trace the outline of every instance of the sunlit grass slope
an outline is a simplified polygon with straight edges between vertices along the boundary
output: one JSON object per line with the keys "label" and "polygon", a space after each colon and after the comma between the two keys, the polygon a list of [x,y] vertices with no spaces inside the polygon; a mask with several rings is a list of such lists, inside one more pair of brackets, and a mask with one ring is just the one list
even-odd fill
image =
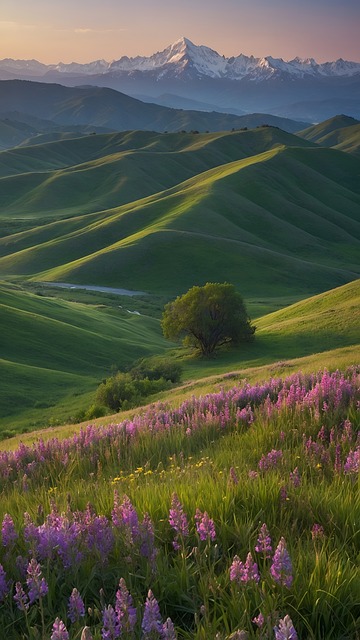
{"label": "sunlit grass slope", "polygon": [[[299,358],[311,357],[311,366],[325,366],[336,367],[336,359],[340,356],[340,352],[336,355],[336,350],[346,349],[351,363],[357,363],[360,353],[360,279],[350,283],[291,305],[279,311],[265,315],[254,322],[257,328],[254,342],[226,352],[219,352],[214,362],[186,357],[184,361],[185,377],[189,379],[198,378],[236,369],[249,370],[245,375],[251,375],[250,370],[258,368],[261,375],[261,368],[276,363],[276,370],[288,369],[288,361]],[[350,358],[353,349],[353,359]],[[341,362],[338,366],[345,366]],[[296,362],[295,367],[300,365]]]}
{"label": "sunlit grass slope", "polygon": [[35,408],[40,403],[39,409],[59,403],[66,397],[77,395],[94,390],[101,380],[111,373],[112,367],[123,367],[140,357],[163,351],[169,345],[162,337],[157,320],[144,316],[130,315],[124,310],[110,310],[37,296],[3,285],[0,289],[1,333],[0,337],[1,349],[0,367],[2,383],[0,395],[0,412],[3,417],[20,413],[30,407]]}
{"label": "sunlit grass slope", "polygon": [[321,144],[321,140],[326,136],[333,132],[343,128],[352,127],[360,123],[353,117],[342,114],[335,116],[317,124],[312,125],[304,130],[297,132],[297,135],[302,138],[312,142],[316,142]]}
{"label": "sunlit grass slope", "polygon": [[0,269],[5,275],[30,276],[36,280],[43,280],[115,286],[169,294],[181,293],[194,284],[227,280],[236,284],[244,295],[299,295],[317,293],[357,278],[359,274],[360,236],[360,160],[332,149],[316,148],[292,148],[281,146],[264,153],[220,166],[200,174],[170,189],[127,205],[80,218],[62,221],[2,239]]}
{"label": "sunlit grass slope", "polygon": [[[163,190],[216,166],[225,164],[285,144],[289,146],[299,144],[299,138],[275,128],[264,127],[249,131],[197,135],[184,133],[163,135],[154,133],[137,131],[102,135],[90,135],[79,138],[61,140],[31,147],[19,147],[0,154],[0,196],[1,218],[15,231],[19,220],[18,230],[23,229],[26,218],[28,228],[56,219],[93,212],[127,203]],[[301,141],[302,146],[310,146],[309,142]]]}

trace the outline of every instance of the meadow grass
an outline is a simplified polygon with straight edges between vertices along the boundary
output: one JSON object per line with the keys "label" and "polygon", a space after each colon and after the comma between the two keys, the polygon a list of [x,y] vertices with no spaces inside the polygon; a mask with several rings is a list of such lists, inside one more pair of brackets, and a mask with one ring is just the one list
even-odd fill
{"label": "meadow grass", "polygon": [[[357,640],[360,575],[357,562],[360,542],[358,477],[359,375],[355,367],[344,374],[296,374],[286,380],[273,379],[254,386],[244,384],[205,396],[185,399],[178,408],[161,404],[150,407],[144,416],[133,416],[120,425],[108,425],[99,430],[91,426],[66,441],[38,442],[32,447],[20,446],[13,454],[2,453],[0,463],[2,495],[0,518],[9,513],[16,531],[3,522],[1,561],[7,582],[0,611],[3,627],[14,640],[25,638],[49,638],[54,619],[59,616],[69,629],[71,640],[79,638],[85,621],[96,640],[105,633],[104,610],[114,603],[120,578],[124,579],[137,609],[135,633],[120,637],[142,637],[140,627],[149,588],[158,600],[163,621],[170,616],[180,639],[229,638],[235,631],[246,630],[249,638],[274,638],[273,628],[289,614],[300,638],[312,640]],[[30,585],[21,569],[33,556],[39,563],[49,591],[21,612],[13,600],[15,580],[27,594]],[[249,552],[255,560],[260,577],[230,579],[230,569],[235,561],[244,565]],[[68,611],[68,599],[75,586],[85,602],[86,616],[71,624]],[[286,566],[280,579],[270,570],[274,562],[274,550],[283,537],[292,567]],[[169,525],[169,512],[175,493],[187,518],[188,530]],[[271,557],[255,552],[261,524],[266,523],[272,542]],[[262,612],[264,624],[260,629],[251,621]],[[198,520],[209,514],[199,530],[193,517],[198,509]],[[287,587],[281,583],[292,575]],[[168,637],[153,633],[153,638]]]}

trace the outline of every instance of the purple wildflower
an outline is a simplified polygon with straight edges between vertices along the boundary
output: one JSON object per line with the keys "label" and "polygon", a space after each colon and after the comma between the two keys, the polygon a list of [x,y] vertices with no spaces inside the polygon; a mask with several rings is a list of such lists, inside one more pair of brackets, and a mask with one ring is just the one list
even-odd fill
{"label": "purple wildflower", "polygon": [[293,581],[292,570],[292,565],[291,560],[286,547],[285,539],[282,536],[275,551],[272,564],[270,570],[271,575],[276,583],[283,586],[290,588]]}
{"label": "purple wildflower", "polygon": [[159,634],[159,637],[161,637],[163,630],[163,626],[159,607],[158,603],[153,594],[149,589],[147,598],[145,604],[145,608],[141,627],[143,632],[143,636],[142,636],[144,640],[151,637],[152,632]]}
{"label": "purple wildflower", "polygon": [[50,637],[50,640],[69,640],[69,634],[62,620],[61,620],[57,617],[54,623],[53,624],[53,628],[52,633]]}
{"label": "purple wildflower", "polygon": [[103,626],[101,632],[101,636],[103,640],[117,640],[120,636],[120,632],[117,615],[114,609],[110,604],[103,611]]}
{"label": "purple wildflower", "polygon": [[272,449],[269,453],[265,455],[263,454],[257,466],[262,470],[267,470],[271,468],[275,468],[281,460],[283,455],[281,450]]}
{"label": "purple wildflower", "polygon": [[137,609],[133,605],[133,599],[126,586],[125,580],[122,577],[119,582],[119,587],[116,593],[116,599],[115,610],[120,631],[123,632],[129,633],[133,630],[136,623],[137,613]]}
{"label": "purple wildflower", "polygon": [[184,539],[189,535],[189,531],[187,518],[182,506],[176,493],[173,493],[172,496],[171,507],[169,513],[169,522],[170,526],[174,529],[177,534],[172,544],[175,550],[179,550],[181,546],[178,539]]}
{"label": "purple wildflower", "polygon": [[359,472],[360,466],[360,447],[358,447],[355,451],[351,450],[349,453],[344,465],[344,473],[349,474],[356,474]]}
{"label": "purple wildflower", "polygon": [[29,563],[27,569],[27,577],[26,581],[29,591],[29,605],[33,604],[36,600],[41,598],[47,594],[48,590],[48,586],[45,579],[42,575],[40,564],[33,558]]}
{"label": "purple wildflower", "polygon": [[301,483],[300,475],[298,469],[298,467],[297,467],[289,474],[290,478],[290,479],[294,487],[299,487]]}
{"label": "purple wildflower", "polygon": [[9,590],[9,584],[6,578],[6,574],[4,570],[2,565],[0,563],[0,602],[2,602],[7,594]]}
{"label": "purple wildflower", "polygon": [[298,638],[296,631],[294,627],[291,619],[289,615],[287,615],[282,619],[280,619],[278,626],[274,627],[275,640],[297,640]]}
{"label": "purple wildflower", "polygon": [[177,636],[174,625],[170,618],[167,618],[167,619],[163,625],[162,638],[164,640],[177,640]]}
{"label": "purple wildflower", "polygon": [[14,599],[16,603],[19,610],[26,612],[29,608],[29,599],[24,590],[20,582],[15,583],[15,592]]}
{"label": "purple wildflower", "polygon": [[322,526],[320,524],[314,523],[314,524],[311,530],[312,539],[314,540],[323,538],[324,536],[324,530]]}
{"label": "purple wildflower", "polygon": [[112,513],[112,521],[115,526],[123,529],[126,537],[129,544],[133,544],[135,539],[139,536],[139,525],[137,513],[128,496],[124,495],[122,503],[120,505],[118,492],[115,489],[114,496],[114,507]]}
{"label": "purple wildflower", "polygon": [[9,514],[5,514],[3,519],[2,526],[2,542],[3,546],[8,547],[13,545],[17,538],[17,534],[15,530],[14,523],[12,518]]}
{"label": "purple wildflower", "polygon": [[230,568],[230,580],[236,582],[237,584],[244,583],[246,584],[251,581],[258,583],[260,578],[257,565],[254,561],[252,557],[251,553],[248,553],[247,558],[245,563],[241,562],[238,556],[234,556],[233,562]]}
{"label": "purple wildflower", "polygon": [[209,517],[207,512],[202,513],[198,508],[195,515],[196,528],[200,538],[203,541],[208,539],[215,540],[216,536],[215,526],[213,520]]}
{"label": "purple wildflower", "polygon": [[260,529],[259,536],[257,541],[257,545],[255,547],[255,551],[261,554],[266,558],[270,558],[272,553],[272,541],[266,524],[264,522]]}
{"label": "purple wildflower", "polygon": [[235,467],[231,467],[229,473],[229,482],[234,485],[238,485],[239,481],[238,477],[234,468]]}
{"label": "purple wildflower", "polygon": [[265,621],[265,619],[262,613],[260,612],[258,616],[253,618],[252,622],[257,625],[258,628],[260,628],[264,625]]}
{"label": "purple wildflower", "polygon": [[85,616],[85,608],[84,603],[78,590],[74,588],[69,599],[68,610],[68,616],[71,622],[74,623],[80,620],[80,618]]}

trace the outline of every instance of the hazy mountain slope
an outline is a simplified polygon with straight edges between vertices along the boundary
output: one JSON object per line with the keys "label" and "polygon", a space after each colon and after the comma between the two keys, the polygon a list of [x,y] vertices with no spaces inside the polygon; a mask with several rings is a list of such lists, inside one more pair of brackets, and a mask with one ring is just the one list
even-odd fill
{"label": "hazy mountain slope", "polygon": [[136,202],[80,219],[67,220],[3,239],[2,248],[8,255],[0,259],[0,271],[5,274],[31,276],[35,279],[106,285],[169,293],[181,292],[196,283],[200,284],[208,280],[228,280],[237,284],[244,294],[300,293],[321,291],[356,278],[359,273],[360,227],[360,186],[358,180],[360,160],[332,149],[276,147],[268,152],[214,168],[170,189]]}
{"label": "hazy mountain slope", "polygon": [[7,119],[0,119],[0,150],[7,149],[15,146],[21,143],[25,140],[36,133],[36,130],[32,127],[23,123]]}
{"label": "hazy mountain slope", "polygon": [[[0,113],[25,110],[27,114],[50,120],[62,125],[89,125],[116,130],[141,129],[155,131],[178,131],[183,130],[220,131],[247,126],[242,118],[247,117],[223,113],[195,111],[185,111],[142,102],[115,90],[102,87],[67,87],[57,84],[49,84],[17,80],[0,82]],[[270,116],[271,124],[278,124],[286,128],[286,120],[274,120],[274,116]],[[259,114],[256,124],[267,123],[266,114]],[[295,122],[288,122],[291,130],[295,130],[296,126]]]}

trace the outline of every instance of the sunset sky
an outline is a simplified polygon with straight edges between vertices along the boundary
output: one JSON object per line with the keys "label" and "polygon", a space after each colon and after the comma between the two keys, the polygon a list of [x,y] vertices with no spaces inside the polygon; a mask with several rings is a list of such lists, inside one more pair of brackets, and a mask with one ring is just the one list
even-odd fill
{"label": "sunset sky", "polygon": [[69,62],[73,61],[86,62],[101,58],[108,60],[118,59],[123,55],[150,55],[184,36],[198,44],[204,44],[227,56],[243,53],[247,55],[281,57],[288,60],[296,56],[313,57],[319,62],[341,58],[360,62],[360,0],[131,0],[30,0],[0,0],[0,58],[30,59],[34,58],[46,63]]}

